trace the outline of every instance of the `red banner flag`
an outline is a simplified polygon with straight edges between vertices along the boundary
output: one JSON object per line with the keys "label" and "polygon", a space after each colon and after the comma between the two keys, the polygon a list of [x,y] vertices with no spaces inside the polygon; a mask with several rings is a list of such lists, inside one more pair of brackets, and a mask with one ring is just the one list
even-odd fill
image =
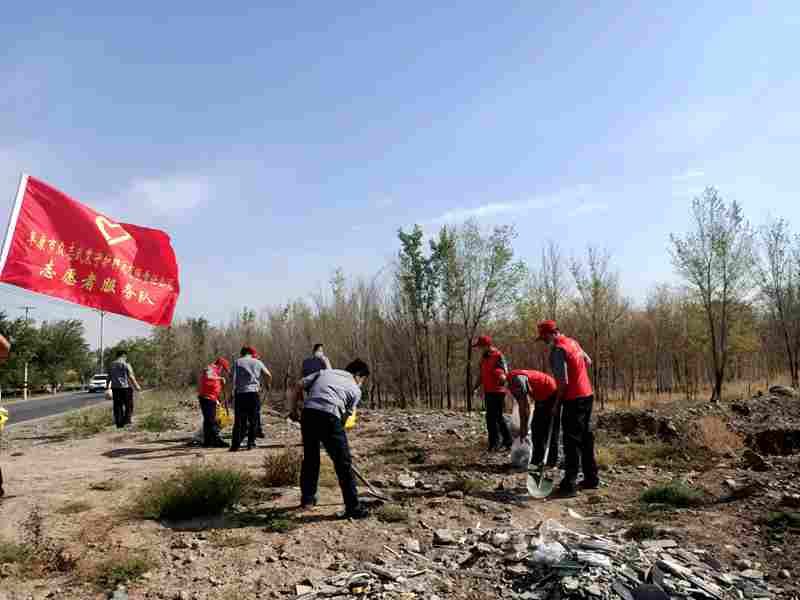
{"label": "red banner flag", "polygon": [[170,326],[179,293],[178,267],[169,236],[162,231],[114,221],[108,217],[91,209],[41,181],[23,174],[16,197],[0,259],[0,281],[32,291],[161,326]]}

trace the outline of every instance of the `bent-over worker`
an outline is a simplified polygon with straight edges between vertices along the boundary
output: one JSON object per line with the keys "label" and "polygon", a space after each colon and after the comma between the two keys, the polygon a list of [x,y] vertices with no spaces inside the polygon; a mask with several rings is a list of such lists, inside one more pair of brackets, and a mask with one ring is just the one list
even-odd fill
{"label": "bent-over worker", "polygon": [[[0,363],[5,362],[9,357],[11,347],[10,343],[4,336],[0,335]],[[4,497],[3,479],[2,470],[0,467],[0,497]]]}
{"label": "bent-over worker", "polygon": [[[558,465],[558,440],[560,432],[560,414],[552,415],[552,408],[555,403],[558,388],[555,379],[547,373],[535,370],[516,369],[509,372],[509,389],[518,403],[521,424],[526,424],[530,418],[530,405],[534,405],[532,429],[533,452],[532,457],[532,464],[539,465],[543,462],[551,418],[553,421],[553,426],[548,457],[547,466],[552,467]],[[521,440],[527,435],[527,430],[523,431],[524,425],[520,433]]]}
{"label": "bent-over worker", "polygon": [[360,519],[367,516],[367,512],[359,502],[356,483],[351,466],[351,456],[344,424],[356,408],[362,396],[361,387],[368,377],[370,372],[366,362],[355,358],[344,370],[334,369],[324,369],[305,377],[297,383],[307,391],[301,418],[301,428],[304,451],[301,475],[301,509],[308,509],[317,504],[317,494],[320,466],[320,444],[324,447],[334,465],[345,506],[344,518]]}

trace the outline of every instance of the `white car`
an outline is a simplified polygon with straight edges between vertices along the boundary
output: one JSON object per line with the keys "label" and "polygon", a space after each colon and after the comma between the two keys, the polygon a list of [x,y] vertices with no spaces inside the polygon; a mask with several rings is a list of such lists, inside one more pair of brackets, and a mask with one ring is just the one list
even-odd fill
{"label": "white car", "polygon": [[91,393],[101,391],[103,391],[107,388],[109,376],[106,374],[95,374],[90,381],[88,388],[88,392]]}

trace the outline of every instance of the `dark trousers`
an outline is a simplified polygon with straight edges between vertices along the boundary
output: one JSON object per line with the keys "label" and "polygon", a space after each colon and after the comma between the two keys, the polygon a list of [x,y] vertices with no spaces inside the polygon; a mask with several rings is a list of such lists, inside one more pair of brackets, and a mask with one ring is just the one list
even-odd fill
{"label": "dark trousers", "polygon": [[486,420],[487,430],[490,448],[498,448],[501,444],[510,447],[512,443],[510,431],[506,422],[503,417],[503,412],[505,400],[505,392],[487,392],[485,396]]}
{"label": "dark trousers", "polygon": [[4,494],[3,483],[2,469],[0,469],[0,496],[1,498]]}
{"label": "dark trousers", "polygon": [[198,397],[203,417],[203,441],[204,445],[208,445],[212,444],[220,439],[220,432],[216,416],[216,412],[217,402],[201,396]]}
{"label": "dark trousers", "polygon": [[255,436],[257,428],[257,419],[258,393],[254,392],[247,393],[237,393],[235,396],[235,418],[231,444],[232,448],[238,448],[246,433],[248,440],[248,447],[255,446]]}
{"label": "dark trousers", "polygon": [[301,428],[304,451],[301,473],[301,482],[302,504],[313,504],[317,493],[320,470],[320,444],[324,447],[334,465],[347,513],[352,512],[359,507],[356,483],[351,467],[351,457],[347,437],[341,419],[334,415],[314,409],[303,409]]}
{"label": "dark trousers", "polygon": [[598,479],[598,469],[595,458],[594,447],[594,436],[591,426],[591,419],[593,403],[593,395],[572,400],[567,400],[562,403],[562,424],[564,435],[565,473],[562,487],[575,487],[579,468],[579,457],[584,476],[584,480],[590,483],[596,483]]}
{"label": "dark trousers", "polygon": [[559,439],[561,424],[561,419],[559,413],[555,417],[551,417],[551,410],[556,398],[555,393],[550,399],[543,401],[536,401],[534,405],[533,422],[532,426],[533,430],[533,453],[532,460],[535,465],[543,462],[551,419],[554,419],[547,466],[554,466],[558,464],[559,456]]}
{"label": "dark trousers", "polygon": [[117,428],[121,428],[131,423],[133,411],[133,388],[112,388],[113,406],[114,421]]}
{"label": "dark trousers", "polygon": [[257,434],[263,434],[262,419],[261,410],[262,412],[262,399],[260,393],[257,396],[256,421],[256,430]]}

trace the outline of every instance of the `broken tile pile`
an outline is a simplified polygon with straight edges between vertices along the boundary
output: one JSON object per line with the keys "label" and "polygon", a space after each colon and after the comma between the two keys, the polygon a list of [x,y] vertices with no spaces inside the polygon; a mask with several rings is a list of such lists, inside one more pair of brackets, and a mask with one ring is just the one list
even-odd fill
{"label": "broken tile pile", "polygon": [[339,566],[338,574],[322,582],[307,581],[296,588],[296,600],[313,600],[347,595],[389,599],[438,598],[450,595],[459,579],[477,593],[518,600],[576,599],[633,600],[633,591],[643,583],[656,583],[674,599],[733,600],[782,598],[782,590],[765,582],[763,573],[752,568],[732,574],[704,550],[690,550],[669,539],[636,542],[624,540],[621,532],[604,537],[577,533],[550,519],[536,529],[492,530],[470,529],[464,532],[446,529],[432,530],[432,545],[426,546],[411,538],[398,550],[386,547],[387,553],[371,562],[345,563]]}

